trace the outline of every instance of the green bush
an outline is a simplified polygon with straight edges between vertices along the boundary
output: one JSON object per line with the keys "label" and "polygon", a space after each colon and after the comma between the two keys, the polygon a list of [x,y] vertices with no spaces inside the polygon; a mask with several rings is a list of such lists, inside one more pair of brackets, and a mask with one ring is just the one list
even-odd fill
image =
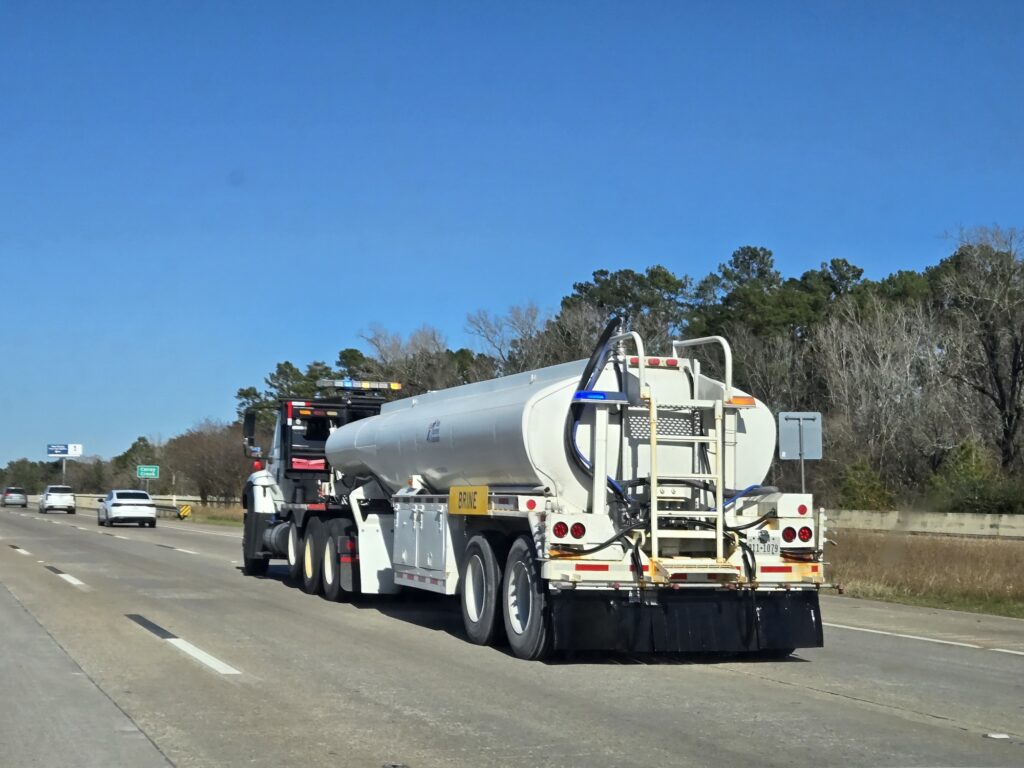
{"label": "green bush", "polygon": [[930,481],[930,495],[934,507],[940,511],[992,514],[1024,513],[1024,498],[1021,493],[1023,489],[1021,479],[1001,474],[996,456],[975,442],[967,442],[954,449]]}
{"label": "green bush", "polygon": [[879,475],[866,460],[860,460],[845,468],[840,481],[839,504],[844,509],[884,510],[893,509],[893,498]]}

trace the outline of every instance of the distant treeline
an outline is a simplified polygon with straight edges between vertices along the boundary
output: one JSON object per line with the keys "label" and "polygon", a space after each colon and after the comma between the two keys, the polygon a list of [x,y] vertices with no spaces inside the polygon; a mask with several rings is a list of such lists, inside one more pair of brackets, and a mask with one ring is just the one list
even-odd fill
{"label": "distant treeline", "polygon": [[[552,314],[528,303],[498,314],[482,309],[467,316],[467,331],[477,340],[476,349],[450,349],[441,331],[425,325],[405,339],[376,326],[364,333],[365,349],[343,348],[333,363],[314,361],[301,368],[288,361],[279,363],[260,386],[237,390],[238,412],[285,397],[318,397],[317,379],[346,377],[403,382],[401,397],[587,357],[609,317],[618,316],[643,335],[651,352],[664,354],[671,339],[718,334],[730,339],[735,356],[734,383],[767,403],[772,410],[822,411],[825,419],[825,459],[809,467],[809,482],[820,503],[851,508],[885,509],[898,504],[967,511],[1024,512],[1024,483],[1020,436],[1024,405],[1024,266],[1019,252],[1020,234],[1014,230],[987,228],[961,233],[945,259],[921,272],[899,271],[879,281],[865,279],[861,268],[837,258],[794,278],[780,275],[770,249],[744,245],[712,273],[697,280],[659,265],[643,270],[594,271],[590,279],[577,283]],[[234,468],[231,483],[245,471],[232,426],[208,424],[167,443],[212,432],[220,435]],[[768,481],[792,489],[796,484],[794,462],[775,462]],[[201,469],[182,466],[183,475],[194,484]],[[206,481],[206,493],[218,496],[223,490]],[[714,375],[716,359],[707,359],[704,368]],[[117,459],[104,465],[115,477]],[[273,410],[263,408],[265,429]]]}

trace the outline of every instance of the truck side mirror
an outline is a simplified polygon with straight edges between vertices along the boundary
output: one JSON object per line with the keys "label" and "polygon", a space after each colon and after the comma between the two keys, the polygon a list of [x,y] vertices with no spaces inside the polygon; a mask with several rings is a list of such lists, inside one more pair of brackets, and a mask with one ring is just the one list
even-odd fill
{"label": "truck side mirror", "polygon": [[243,419],[243,441],[244,451],[247,457],[254,458],[259,458],[262,453],[261,449],[254,444],[256,425],[256,419],[257,413],[253,410],[249,410],[245,412]]}

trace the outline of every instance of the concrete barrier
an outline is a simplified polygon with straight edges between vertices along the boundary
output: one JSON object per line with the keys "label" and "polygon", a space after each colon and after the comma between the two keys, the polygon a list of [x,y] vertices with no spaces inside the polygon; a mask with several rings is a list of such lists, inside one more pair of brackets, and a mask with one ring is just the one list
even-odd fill
{"label": "concrete barrier", "polygon": [[893,510],[889,511],[843,510],[826,510],[829,527],[839,530],[859,530],[919,534],[1008,538],[1024,538],[1024,515],[1011,515]]}

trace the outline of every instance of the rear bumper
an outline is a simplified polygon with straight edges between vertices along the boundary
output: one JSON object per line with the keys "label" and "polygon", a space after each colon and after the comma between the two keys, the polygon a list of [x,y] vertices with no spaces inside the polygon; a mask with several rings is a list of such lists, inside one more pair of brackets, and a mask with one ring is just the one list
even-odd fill
{"label": "rear bumper", "polygon": [[649,602],[630,602],[628,594],[584,591],[550,592],[555,648],[563,650],[611,650],[637,652],[736,652],[821,647],[823,640],[818,591],[814,590],[764,592],[713,590],[657,590]]}

